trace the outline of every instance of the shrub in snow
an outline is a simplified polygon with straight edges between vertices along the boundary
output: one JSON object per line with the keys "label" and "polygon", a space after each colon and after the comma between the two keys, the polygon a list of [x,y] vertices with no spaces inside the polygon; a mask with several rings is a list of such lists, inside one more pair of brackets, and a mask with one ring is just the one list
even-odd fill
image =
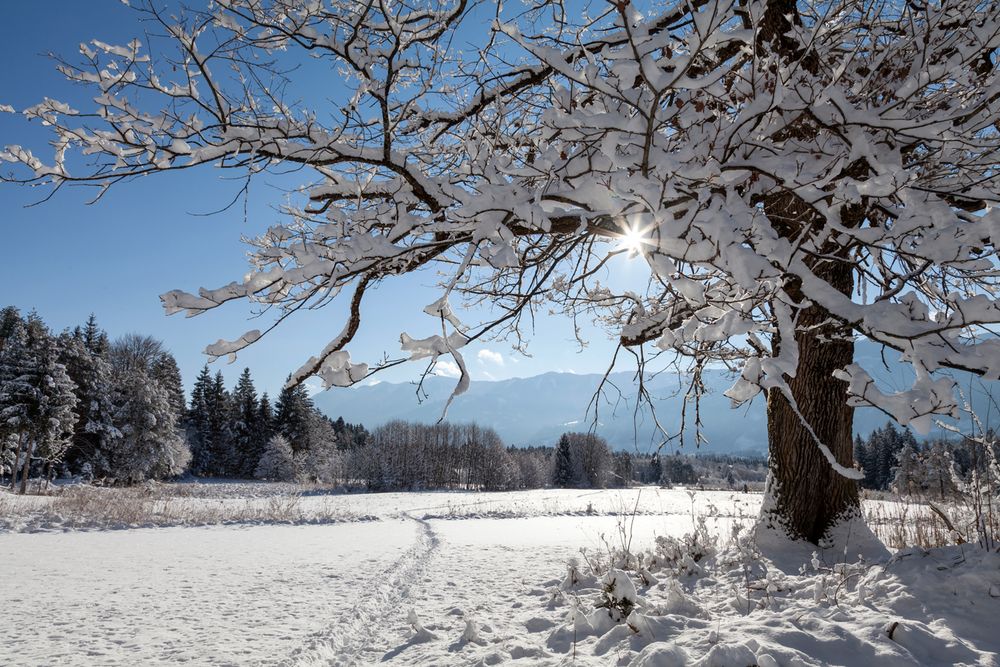
{"label": "shrub in snow", "polygon": [[616,622],[625,621],[635,608],[639,598],[635,584],[627,572],[617,569],[611,569],[602,579],[601,598],[596,606],[608,610],[610,617]]}
{"label": "shrub in snow", "polygon": [[285,437],[279,434],[272,437],[268,442],[262,455],[255,472],[255,477],[265,480],[290,482],[296,479],[297,474],[293,451],[289,442]]}
{"label": "shrub in snow", "polygon": [[653,553],[646,560],[647,567],[652,573],[664,569],[676,575],[693,575],[702,573],[701,563],[718,554],[718,536],[711,533],[707,527],[705,517],[699,517],[694,531],[679,538],[668,536],[657,536]]}

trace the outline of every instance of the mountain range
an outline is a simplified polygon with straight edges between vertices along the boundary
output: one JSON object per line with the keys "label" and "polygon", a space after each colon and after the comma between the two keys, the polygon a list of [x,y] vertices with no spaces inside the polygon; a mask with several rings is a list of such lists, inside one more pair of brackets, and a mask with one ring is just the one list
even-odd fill
{"label": "mountain range", "polygon": [[[594,394],[602,379],[601,375],[550,372],[536,376],[495,381],[474,380],[467,392],[454,400],[446,415],[449,422],[473,422],[495,429],[506,443],[517,446],[553,445],[563,432],[593,429],[616,449],[651,451],[660,440],[649,407],[635,411],[637,389],[633,372],[611,373],[595,412]],[[327,415],[363,424],[370,429],[395,419],[426,423],[438,421],[457,380],[450,377],[428,377],[424,382],[419,400],[415,383],[384,383],[322,392],[312,397],[317,407]],[[766,419],[763,395],[736,410],[723,394],[735,378],[723,370],[705,370],[702,378],[707,391],[700,400],[701,431],[707,441],[698,450],[710,453],[762,453],[766,451]],[[680,431],[687,377],[665,371],[646,381],[645,388],[654,402],[656,419],[671,435]],[[907,387],[913,376],[909,366],[898,361],[898,354],[863,341],[857,345],[856,358],[882,387],[897,390]],[[865,435],[887,422],[887,417],[874,409],[864,408],[856,410],[854,432]],[[981,417],[990,413],[992,387],[979,383],[973,403]],[[694,405],[688,402],[683,452],[694,451]]]}

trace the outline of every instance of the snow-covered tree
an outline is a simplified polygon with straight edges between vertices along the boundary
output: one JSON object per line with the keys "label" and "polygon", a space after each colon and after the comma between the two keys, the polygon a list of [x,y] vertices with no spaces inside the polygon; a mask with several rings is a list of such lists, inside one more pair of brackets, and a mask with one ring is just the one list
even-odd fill
{"label": "snow-covered tree", "polygon": [[[24,322],[17,308],[10,306],[0,309],[0,386],[4,381],[4,375],[12,372],[11,360],[4,357],[4,349],[13,342],[14,337],[23,335]],[[18,446],[18,438],[14,430],[0,423],[0,477],[9,474],[13,477],[16,453]]]}
{"label": "snow-covered tree", "polygon": [[545,451],[535,448],[516,450],[515,460],[518,466],[519,488],[528,489],[544,488],[552,483],[552,464]]}
{"label": "snow-covered tree", "polygon": [[234,449],[232,428],[234,424],[232,398],[225,386],[225,380],[221,371],[217,371],[213,378],[212,383],[206,397],[208,440],[211,444],[210,454],[214,465],[207,472],[214,475],[229,476],[236,474],[236,470],[239,466],[238,457]]}
{"label": "snow-covered tree", "polygon": [[242,477],[252,477],[256,468],[266,443],[261,437],[259,422],[260,416],[260,405],[249,368],[244,367],[232,396],[232,447],[236,462],[234,473]]}
{"label": "snow-covered tree", "polygon": [[211,391],[212,376],[206,363],[195,380],[185,420],[186,431],[192,452],[192,458],[191,469],[194,474],[198,475],[211,469],[213,465],[211,458],[211,444],[209,437],[208,395]]}
{"label": "snow-covered tree", "polygon": [[15,306],[6,306],[0,310],[0,352],[2,352],[7,343],[24,324],[19,311]]}
{"label": "snow-covered tree", "polygon": [[297,474],[294,453],[288,440],[282,434],[276,434],[268,441],[255,472],[256,478],[273,481],[295,481]]}
{"label": "snow-covered tree", "polygon": [[[362,328],[362,303],[371,285],[437,263],[452,273],[427,311],[432,330],[401,337],[405,356],[432,361],[446,354],[464,369],[463,345],[502,331],[520,338],[520,322],[545,298],[572,314],[595,314],[628,349],[646,346],[705,363],[726,363],[740,373],[728,394],[737,405],[764,393],[768,406],[770,501],[764,504],[764,522],[815,543],[836,523],[860,516],[850,428],[855,405],[871,405],[922,431],[936,414],[955,414],[954,380],[933,373],[944,366],[1000,377],[1000,342],[986,331],[1000,320],[995,297],[1000,187],[996,49],[1000,46],[1000,6],[975,0],[928,2],[722,0],[658,3],[625,0],[568,12],[560,0],[536,0],[528,11],[500,2],[487,24],[479,3],[439,0],[414,5],[350,0],[225,0],[175,17],[152,2],[132,2],[166,37],[152,46],[84,43],[79,66],[62,65],[66,77],[94,88],[93,102],[78,110],[51,96],[22,112],[53,130],[54,156],[43,159],[26,147],[8,146],[0,158],[26,166],[22,181],[112,186],[132,176],[212,165],[252,174],[294,166],[304,182],[287,201],[288,220],[257,238],[252,272],[221,289],[163,295],[167,311],[197,314],[243,297],[285,315],[344,294],[346,322],[341,332],[292,376],[293,385],[314,374],[329,386],[352,384],[378,369],[353,361],[346,348]],[[914,385],[895,394],[879,387],[853,357],[858,335],[899,351],[915,372]],[[646,260],[649,280],[619,287],[601,276],[626,251]],[[449,297],[460,292],[492,302],[495,318],[463,324]],[[339,96],[281,80],[323,66],[347,89]],[[207,348],[215,356],[234,354],[263,335],[255,330]],[[463,369],[455,394],[469,386]]]}
{"label": "snow-covered tree", "polygon": [[936,439],[928,444],[924,450],[920,468],[920,472],[922,479],[922,485],[928,493],[941,499],[950,496],[959,490],[959,477],[956,467],[952,448],[950,444],[940,439]]}
{"label": "snow-covered tree", "polygon": [[110,353],[110,343],[106,332],[99,327],[97,323],[96,317],[92,312],[81,331],[81,337],[86,347],[92,354],[105,357]]}
{"label": "snow-covered tree", "polygon": [[891,422],[875,430],[865,439],[857,438],[854,445],[855,459],[864,472],[863,487],[874,489],[887,489],[893,480],[893,470],[897,464],[898,454],[905,447],[910,445],[916,452],[917,442],[909,429],[898,429]]}
{"label": "snow-covered tree", "polygon": [[919,493],[922,488],[923,480],[920,469],[920,462],[918,450],[915,444],[908,444],[897,453],[897,464],[893,471],[893,478],[892,487],[897,494],[908,495]]}
{"label": "snow-covered tree", "polygon": [[565,488],[573,485],[575,481],[574,476],[573,466],[570,443],[567,434],[563,434],[557,444],[554,459],[552,481],[553,485],[560,488]]}
{"label": "snow-covered tree", "polygon": [[284,435],[295,451],[309,449],[309,442],[310,428],[313,420],[314,406],[303,385],[288,384],[284,387],[279,395],[274,408],[274,429]]}
{"label": "snow-covered tree", "polygon": [[150,375],[166,392],[177,423],[181,424],[186,413],[186,403],[183,389],[182,378],[176,360],[171,353],[164,351],[152,362],[150,369]]}
{"label": "snow-covered tree", "polygon": [[192,458],[191,470],[194,474],[205,476],[224,476],[235,474],[235,469],[239,467],[236,455],[233,450],[232,429],[233,423],[231,418],[232,402],[221,371],[212,376],[206,364],[195,380],[186,420],[188,437],[191,444]]}
{"label": "snow-covered tree", "polygon": [[86,463],[93,469],[103,467],[103,453],[109,445],[111,439],[118,435],[115,419],[115,407],[113,401],[115,393],[111,368],[104,355],[94,352],[88,344],[83,330],[74,330],[73,333],[60,336],[60,361],[65,365],[69,376],[76,386],[75,392],[77,404],[74,410],[77,416],[71,446],[66,455],[65,461],[70,470],[79,471]]}
{"label": "snow-covered tree", "polygon": [[58,345],[36,313],[31,313],[22,325],[16,325],[6,340],[0,355],[0,437],[5,441],[12,438],[16,443],[16,452],[11,480],[11,488],[15,488],[19,469],[20,477],[19,493],[26,493],[33,460],[41,460],[49,473],[52,465],[60,460],[71,442],[76,416],[73,411],[77,402],[74,392],[76,388],[59,359]]}
{"label": "snow-covered tree", "polygon": [[167,391],[148,375],[147,371],[140,366],[131,365],[122,368],[115,373],[114,390],[114,421],[117,433],[101,451],[102,457],[96,472],[120,482],[135,483],[150,478],[163,478],[177,476],[186,469],[191,460],[190,448],[177,425],[174,409]]}
{"label": "snow-covered tree", "polygon": [[498,437],[485,444],[482,459],[484,464],[480,481],[482,490],[487,491],[496,491],[513,489],[517,486],[516,482],[518,473],[518,468],[513,458]]}

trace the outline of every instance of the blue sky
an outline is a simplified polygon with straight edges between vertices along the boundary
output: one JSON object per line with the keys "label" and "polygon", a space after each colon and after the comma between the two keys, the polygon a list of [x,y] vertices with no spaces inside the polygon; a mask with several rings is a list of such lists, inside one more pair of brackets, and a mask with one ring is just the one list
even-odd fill
{"label": "blue sky", "polygon": [[[238,240],[280,220],[273,207],[283,201],[278,177],[265,176],[252,185],[246,221],[241,206],[209,217],[199,215],[227,205],[241,185],[208,168],[198,171],[163,175],[121,184],[96,204],[86,204],[94,191],[84,188],[65,188],[49,201],[25,208],[49,193],[40,189],[0,184],[0,222],[3,240],[0,267],[0,305],[12,304],[25,311],[35,308],[56,331],[83,322],[91,311],[112,336],[134,331],[161,338],[177,358],[188,387],[205,360],[203,346],[220,338],[231,339],[268,322],[253,321],[249,303],[237,302],[195,318],[165,317],[157,295],[174,288],[193,291],[200,286],[216,287],[240,278],[247,270],[245,246]],[[52,0],[45,2],[12,2],[3,4],[5,39],[0,41],[0,102],[21,109],[47,96],[86,106],[89,91],[65,81],[45,53],[52,52],[73,59],[80,43],[95,39],[120,44],[143,34],[135,14],[117,0]],[[614,347],[598,331],[590,332],[591,345],[581,353],[568,320],[547,316],[537,321],[529,358],[512,353],[509,344],[494,341],[467,349],[466,356],[475,379],[536,375],[546,371],[604,372]],[[365,306],[365,323],[351,349],[354,360],[373,362],[385,355],[399,357],[398,336],[403,330],[418,338],[437,333],[435,322],[420,311],[435,298],[433,274],[386,281]],[[217,361],[231,385],[243,366],[250,366],[260,388],[276,394],[286,375],[318,351],[341,330],[345,311],[336,304],[298,316],[240,355],[233,367]],[[45,129],[14,115],[0,113],[0,145],[19,143],[47,155]],[[387,381],[415,380],[423,367],[420,363],[394,368],[377,378]],[[639,281],[645,275],[639,260],[621,266],[627,280],[632,272]]]}

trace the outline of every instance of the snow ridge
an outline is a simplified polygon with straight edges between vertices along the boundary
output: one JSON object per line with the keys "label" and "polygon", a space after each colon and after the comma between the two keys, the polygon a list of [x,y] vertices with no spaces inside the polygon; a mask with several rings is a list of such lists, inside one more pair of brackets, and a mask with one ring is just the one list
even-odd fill
{"label": "snow ridge", "polygon": [[297,650],[283,665],[298,667],[347,667],[366,663],[362,656],[375,638],[383,634],[387,625],[386,620],[401,616],[409,598],[411,582],[420,580],[430,558],[440,545],[440,540],[428,521],[403,512],[401,516],[417,523],[420,527],[414,544],[395,561],[371,577],[372,587],[357,591],[354,600],[345,600],[345,609],[338,619],[323,631],[313,636],[307,647]]}

